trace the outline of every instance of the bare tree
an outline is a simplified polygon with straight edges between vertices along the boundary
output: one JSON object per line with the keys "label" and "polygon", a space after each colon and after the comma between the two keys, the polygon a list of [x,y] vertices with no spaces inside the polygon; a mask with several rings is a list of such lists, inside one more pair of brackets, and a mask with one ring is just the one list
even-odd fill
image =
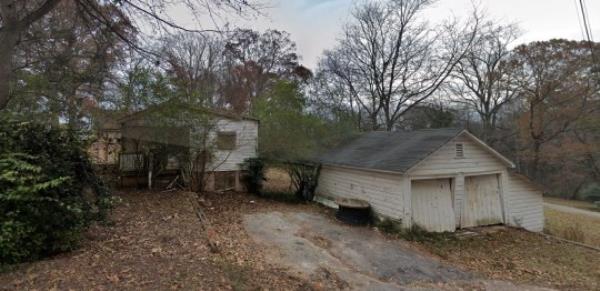
{"label": "bare tree", "polygon": [[326,52],[320,64],[320,69],[333,75],[336,81],[346,84],[348,95],[367,116],[370,128],[375,130],[383,126],[387,130],[392,130],[401,117],[412,108],[428,98],[437,91],[470,48],[475,36],[479,22],[477,16],[462,26],[456,19],[433,28],[420,19],[421,12],[436,1],[428,0],[389,0],[384,2],[368,1],[356,7],[352,13],[353,19],[344,29],[344,33],[336,48]]}
{"label": "bare tree", "polygon": [[311,80],[308,87],[308,95],[311,111],[325,119],[339,122],[344,118],[350,118],[353,122],[355,128],[361,130],[363,125],[361,108],[355,104],[356,102],[348,95],[349,89],[346,82],[340,82],[335,75],[321,70]]}
{"label": "bare tree", "polygon": [[65,4],[75,4],[79,10],[86,15],[88,20],[93,21],[93,25],[99,25],[108,29],[117,37],[126,42],[132,47],[145,53],[156,55],[140,46],[134,36],[122,32],[115,24],[124,22],[137,31],[141,31],[145,26],[152,25],[154,32],[170,32],[177,30],[204,32],[208,30],[186,28],[178,24],[166,13],[174,7],[187,7],[189,11],[198,17],[203,13],[207,13],[212,16],[220,11],[233,11],[241,13],[251,10],[256,11],[260,5],[254,1],[242,0],[181,0],[167,1],[151,0],[147,1],[135,0],[106,1],[92,0],[32,0],[28,1],[0,0],[0,109],[5,109],[11,97],[11,82],[14,78],[15,65],[14,64],[18,46],[31,26],[45,17],[60,5]]}
{"label": "bare tree", "polygon": [[225,44],[219,38],[211,36],[184,32],[168,38],[163,41],[164,49],[168,65],[167,72],[172,78],[172,83],[177,86],[177,90],[185,102],[202,106],[210,106],[216,97],[223,65],[222,52]]}
{"label": "bare tree", "polygon": [[458,63],[453,74],[454,82],[449,82],[450,91],[454,97],[452,101],[464,104],[470,109],[476,111],[482,125],[480,136],[485,141],[493,145],[499,114],[506,104],[512,101],[518,94],[516,87],[514,64],[509,57],[511,53],[510,45],[520,35],[517,26],[513,24],[505,25],[496,25],[490,21],[481,26],[481,27],[471,48]]}

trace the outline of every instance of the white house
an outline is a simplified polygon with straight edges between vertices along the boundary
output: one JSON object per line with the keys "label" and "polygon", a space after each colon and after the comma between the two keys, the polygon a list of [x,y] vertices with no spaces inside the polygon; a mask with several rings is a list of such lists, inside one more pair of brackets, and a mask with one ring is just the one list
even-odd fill
{"label": "white house", "polygon": [[417,225],[427,230],[436,232],[451,231],[461,228],[497,224],[505,224],[524,228],[531,231],[542,232],[544,223],[542,190],[525,177],[510,171],[515,165],[509,160],[467,131],[459,129],[436,129],[407,132],[374,132],[366,133],[321,156],[322,169],[316,193],[318,199],[353,198],[368,201],[377,216],[399,221],[406,228]]}
{"label": "white house", "polygon": [[[223,190],[228,189],[243,190],[241,179],[241,171],[240,164],[248,158],[258,157],[258,134],[259,120],[249,117],[200,107],[196,107],[174,102],[170,102],[152,106],[147,109],[130,114],[116,120],[117,128],[111,130],[117,132],[120,152],[117,159],[113,161],[119,170],[122,184],[127,185],[138,183],[141,170],[147,168],[149,159],[158,160],[157,156],[150,154],[149,148],[160,148],[161,146],[178,147],[187,151],[210,148],[211,153],[206,169],[208,173],[206,186],[206,190]],[[167,157],[163,162],[165,168],[159,173],[144,174],[145,180],[153,175],[176,176],[180,167],[181,157],[175,155]]]}

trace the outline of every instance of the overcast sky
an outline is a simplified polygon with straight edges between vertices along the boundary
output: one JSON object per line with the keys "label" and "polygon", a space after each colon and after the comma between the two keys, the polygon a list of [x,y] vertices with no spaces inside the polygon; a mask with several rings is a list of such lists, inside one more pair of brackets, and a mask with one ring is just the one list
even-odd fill
{"label": "overcast sky", "polygon": [[[262,30],[269,28],[284,30],[290,33],[296,43],[304,65],[310,68],[314,69],[323,50],[334,46],[344,22],[348,21],[350,11],[355,1],[351,0],[271,0],[271,8],[265,10],[266,17],[255,19],[251,21],[236,21],[236,25]],[[488,15],[501,21],[518,23],[523,31],[523,36],[516,42],[520,43],[553,38],[583,39],[582,32],[578,18],[578,7],[575,0],[478,0]],[[432,8],[424,12],[424,16],[434,22],[453,16],[466,17],[472,7],[472,0],[439,0]],[[600,40],[600,0],[587,0],[588,11],[593,32],[596,40]]]}

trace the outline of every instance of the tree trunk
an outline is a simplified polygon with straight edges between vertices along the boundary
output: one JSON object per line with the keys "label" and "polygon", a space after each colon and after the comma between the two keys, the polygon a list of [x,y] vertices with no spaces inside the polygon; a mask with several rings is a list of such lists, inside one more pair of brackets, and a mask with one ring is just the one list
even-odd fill
{"label": "tree trunk", "polygon": [[377,131],[379,128],[377,117],[377,114],[370,114],[371,126],[372,131]]}
{"label": "tree trunk", "polygon": [[392,120],[388,119],[386,122],[386,130],[389,131],[393,131],[395,122]]}
{"label": "tree trunk", "polygon": [[19,31],[18,27],[5,24],[0,32],[0,110],[4,109],[8,104],[10,97],[10,83],[12,78],[13,68],[12,64],[14,51],[18,41],[19,35]]}
{"label": "tree trunk", "polygon": [[569,199],[572,200],[577,200],[579,193],[585,184],[585,181],[582,181],[574,188],[570,195]]}
{"label": "tree trunk", "polygon": [[534,144],[534,151],[533,155],[534,155],[531,166],[531,174],[533,178],[539,181],[539,167],[541,156],[541,149],[542,143],[535,139]]}

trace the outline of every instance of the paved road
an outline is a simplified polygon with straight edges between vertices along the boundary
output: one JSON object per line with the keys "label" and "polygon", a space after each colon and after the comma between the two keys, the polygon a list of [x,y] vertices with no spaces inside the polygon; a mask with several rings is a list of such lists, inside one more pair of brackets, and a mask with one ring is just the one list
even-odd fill
{"label": "paved road", "polygon": [[340,224],[323,215],[291,212],[270,212],[247,215],[244,218],[244,226],[251,237],[257,242],[266,246],[267,258],[274,263],[285,266],[291,271],[313,281],[321,274],[333,274],[327,277],[340,279],[344,283],[331,289],[368,290],[427,290],[436,289],[534,290],[549,290],[530,286],[517,286],[509,282],[483,280],[478,275],[463,271],[453,266],[443,263],[427,254],[422,253],[406,242],[399,240],[388,240],[382,235],[366,227],[352,227]]}
{"label": "paved road", "polygon": [[544,202],[544,206],[548,207],[552,209],[564,212],[575,214],[579,214],[586,215],[598,218],[600,218],[600,212],[591,211],[577,208],[568,206],[555,204],[547,202]]}

